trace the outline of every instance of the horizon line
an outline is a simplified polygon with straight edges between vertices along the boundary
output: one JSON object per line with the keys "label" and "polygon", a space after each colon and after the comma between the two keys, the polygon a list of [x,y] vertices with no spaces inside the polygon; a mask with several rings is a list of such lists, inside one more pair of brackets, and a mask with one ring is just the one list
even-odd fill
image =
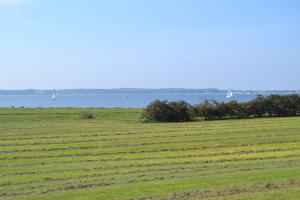
{"label": "horizon line", "polygon": [[224,91],[228,90],[237,91],[300,91],[300,89],[235,89],[229,88],[225,89],[215,88],[181,88],[177,87],[171,88],[173,87],[152,88],[147,88],[123,87],[125,88],[119,87],[115,87],[117,88],[58,88],[60,89],[55,88],[49,89],[50,88],[44,89],[33,88],[11,89],[7,89],[1,88],[0,91],[27,91],[31,90],[36,91],[49,91],[58,90],[56,91],[65,90],[220,90]]}

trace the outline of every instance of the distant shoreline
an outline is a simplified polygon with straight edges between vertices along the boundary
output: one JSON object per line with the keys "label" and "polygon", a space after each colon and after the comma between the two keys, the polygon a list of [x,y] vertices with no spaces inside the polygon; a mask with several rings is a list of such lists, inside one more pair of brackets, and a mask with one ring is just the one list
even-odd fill
{"label": "distant shoreline", "polygon": [[[61,89],[55,90],[57,89],[49,90],[30,89],[22,90],[0,90],[0,95],[49,95],[54,93],[59,94],[73,95],[98,94],[170,94],[187,93],[218,94],[222,94],[227,92],[227,90],[217,89],[212,88],[206,89],[196,89],[174,88],[153,89],[135,88],[121,88],[119,89]],[[252,93],[250,94],[267,94],[278,93],[282,94],[295,93],[300,93],[300,90],[231,90],[235,93],[242,94]]]}

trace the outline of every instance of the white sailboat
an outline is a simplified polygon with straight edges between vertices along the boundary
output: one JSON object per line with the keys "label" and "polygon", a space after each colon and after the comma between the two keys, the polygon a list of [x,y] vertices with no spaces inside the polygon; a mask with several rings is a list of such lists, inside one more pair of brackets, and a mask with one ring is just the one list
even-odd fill
{"label": "white sailboat", "polygon": [[55,101],[56,99],[56,95],[53,91],[52,98],[52,100]]}
{"label": "white sailboat", "polygon": [[230,90],[229,89],[226,95],[226,98],[232,98],[233,96],[233,92]]}

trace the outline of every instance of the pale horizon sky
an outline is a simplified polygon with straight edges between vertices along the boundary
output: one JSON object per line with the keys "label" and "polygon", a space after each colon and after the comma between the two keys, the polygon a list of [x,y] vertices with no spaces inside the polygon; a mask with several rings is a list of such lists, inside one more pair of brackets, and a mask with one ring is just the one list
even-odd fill
{"label": "pale horizon sky", "polygon": [[296,0],[253,0],[249,1],[231,0],[113,0],[106,1],[97,0],[0,0],[0,89],[54,89],[95,88],[207,88],[256,90],[277,89],[300,90],[300,2]]}

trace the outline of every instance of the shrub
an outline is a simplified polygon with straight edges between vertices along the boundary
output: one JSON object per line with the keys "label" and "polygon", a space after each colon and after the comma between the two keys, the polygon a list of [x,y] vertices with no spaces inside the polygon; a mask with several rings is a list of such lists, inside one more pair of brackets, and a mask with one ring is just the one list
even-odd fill
{"label": "shrub", "polygon": [[190,121],[191,119],[190,110],[190,106],[187,102],[183,101],[172,101],[172,102],[156,100],[149,104],[146,108],[142,116],[142,122],[147,122],[151,121],[158,122],[179,122]]}
{"label": "shrub", "polygon": [[92,113],[86,112],[84,112],[80,114],[80,118],[83,119],[94,119],[94,115]]}

